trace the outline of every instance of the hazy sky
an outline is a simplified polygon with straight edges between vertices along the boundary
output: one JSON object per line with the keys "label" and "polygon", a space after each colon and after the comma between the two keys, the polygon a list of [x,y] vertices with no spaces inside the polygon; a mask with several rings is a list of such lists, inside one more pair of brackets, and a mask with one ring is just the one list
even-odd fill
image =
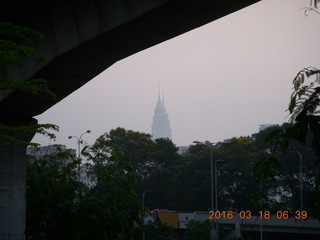
{"label": "hazy sky", "polygon": [[[292,89],[292,80],[302,68],[310,66],[320,67],[320,15],[311,12],[309,17],[305,17],[302,8],[309,6],[310,0],[263,0],[263,1],[180,36],[133,55],[116,63],[78,90],[42,114],[36,117],[40,123],[53,123],[61,126],[55,143],[64,144],[72,148],[77,148],[76,139],[68,139],[69,134],[79,136],[89,128],[92,132],[82,137],[87,142],[92,145],[96,138],[116,127],[151,133],[151,125],[158,94],[158,83],[164,90],[165,104],[171,125],[173,141],[177,146],[190,145],[193,140],[206,141],[220,141],[233,137],[248,136],[258,131],[260,123],[282,124],[288,120],[286,111]],[[37,135],[33,140],[44,145],[50,144],[50,140]]]}

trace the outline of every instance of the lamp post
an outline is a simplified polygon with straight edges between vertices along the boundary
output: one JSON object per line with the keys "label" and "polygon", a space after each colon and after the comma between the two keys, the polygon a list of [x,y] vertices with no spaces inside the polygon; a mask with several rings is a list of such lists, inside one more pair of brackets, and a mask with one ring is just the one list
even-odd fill
{"label": "lamp post", "polygon": [[[262,219],[260,219],[260,240],[263,240],[262,224]],[[262,209],[262,199],[260,194],[260,200],[259,198],[260,206],[261,211]],[[259,193],[261,194],[262,190],[262,184],[261,182],[259,189]]]}
{"label": "lamp post", "polygon": [[[299,178],[300,194],[300,210],[303,211],[303,181],[302,166],[302,154],[298,151],[289,151],[292,152],[297,153],[299,156],[300,163]],[[308,150],[307,148],[305,151]]]}
{"label": "lamp post", "polygon": [[221,163],[226,161],[224,160],[216,160],[215,163],[215,202],[216,206],[215,207],[215,211],[218,211],[218,202],[217,191],[218,193],[217,186],[217,180],[218,176],[217,175],[218,171],[216,170],[218,170],[217,165],[217,163]]}
{"label": "lamp post", "polygon": [[[211,169],[211,210],[213,211],[217,211],[218,209],[217,189],[217,162],[222,162],[225,160],[216,160],[214,164],[214,168],[215,168],[213,171],[213,150],[217,143],[212,143],[207,141],[207,143],[209,143],[211,147],[210,155]],[[211,240],[219,239],[218,238],[218,224],[217,220],[213,219],[211,229]],[[215,209],[214,206],[214,202],[213,183],[213,179],[215,179]],[[200,144],[205,144],[205,142],[195,141],[193,141],[193,143]],[[223,144],[228,143],[230,143],[228,141],[224,141]],[[214,230],[214,225],[216,222],[216,230]]]}
{"label": "lamp post", "polygon": [[[143,207],[143,211],[145,211],[145,195],[146,191],[144,191],[142,197]],[[142,239],[145,240],[145,231],[143,231],[142,235]],[[143,223],[144,224],[145,224],[144,221],[144,216],[142,217]]]}
{"label": "lamp post", "polygon": [[78,148],[78,158],[80,159],[81,152],[80,151],[80,146],[82,142],[81,138],[82,138],[83,135],[91,132],[92,131],[88,130],[87,131],[80,135],[80,137],[74,136],[68,136],[69,139],[74,138],[78,139],[77,140]]}

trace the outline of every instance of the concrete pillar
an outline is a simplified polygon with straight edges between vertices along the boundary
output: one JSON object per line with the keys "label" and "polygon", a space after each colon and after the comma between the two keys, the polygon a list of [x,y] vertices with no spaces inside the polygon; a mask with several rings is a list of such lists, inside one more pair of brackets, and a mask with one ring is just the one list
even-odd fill
{"label": "concrete pillar", "polygon": [[[4,145],[0,141],[0,240],[25,240],[26,198],[26,145],[18,145],[12,144]],[[30,125],[38,123],[34,118],[5,118],[0,119],[0,124],[6,124],[11,126]],[[20,133],[15,135],[15,137],[23,141],[30,141],[34,135],[34,133]],[[3,134],[9,134],[7,132]]]}

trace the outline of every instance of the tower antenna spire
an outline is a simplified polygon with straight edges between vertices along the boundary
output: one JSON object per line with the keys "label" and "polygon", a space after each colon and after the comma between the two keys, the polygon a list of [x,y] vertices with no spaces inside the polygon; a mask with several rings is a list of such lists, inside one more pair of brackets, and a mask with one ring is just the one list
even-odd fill
{"label": "tower antenna spire", "polygon": [[162,102],[164,105],[164,88],[162,88]]}
{"label": "tower antenna spire", "polygon": [[160,83],[158,81],[158,99],[160,99]]}

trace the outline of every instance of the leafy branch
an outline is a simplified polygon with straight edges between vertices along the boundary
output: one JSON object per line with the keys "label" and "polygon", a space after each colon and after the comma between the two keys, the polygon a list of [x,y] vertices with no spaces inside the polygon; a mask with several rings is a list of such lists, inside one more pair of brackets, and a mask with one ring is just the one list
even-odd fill
{"label": "leafy branch", "polygon": [[5,78],[0,78],[0,90],[15,90],[22,93],[27,94],[29,94],[33,96],[40,96],[41,94],[45,94],[49,99],[56,100],[56,95],[49,89],[47,81],[44,79],[32,79],[28,81],[20,80],[12,80]]}
{"label": "leafy branch", "polygon": [[[290,120],[292,122],[298,121],[297,117],[305,111],[307,115],[314,115],[320,113],[317,109],[320,103],[320,87],[316,87],[315,85],[319,86],[320,82],[320,70],[313,67],[308,67],[300,71],[296,76],[293,81],[294,89],[293,94],[292,92],[288,109],[291,115]],[[311,78],[309,77],[315,76],[315,80],[306,85],[305,82],[306,78]]]}
{"label": "leafy branch", "polygon": [[[52,100],[56,99],[55,93],[50,90],[47,81],[41,78],[28,80],[16,79],[11,79],[5,76],[7,75],[6,71],[8,67],[17,67],[22,64],[25,59],[35,59],[44,63],[44,57],[38,52],[34,46],[44,39],[44,35],[29,28],[14,25],[10,23],[0,22],[0,91],[10,90],[33,96],[37,96],[44,95]],[[28,145],[30,144],[19,138],[31,133],[39,133],[54,139],[55,135],[49,132],[51,130],[58,131],[58,126],[51,124],[37,124],[29,126],[13,126],[10,124],[2,122],[0,125],[0,143],[2,147],[8,144],[22,144]]]}
{"label": "leafy branch", "polygon": [[32,133],[38,133],[42,135],[46,136],[50,138],[55,138],[54,134],[50,132],[51,130],[55,131],[59,131],[59,127],[57,125],[51,124],[36,124],[28,126],[24,126],[12,127],[4,124],[0,124],[0,144],[1,146],[5,146],[9,144],[14,144],[33,145],[35,146],[39,144],[31,143],[20,140],[19,136],[24,135],[26,135]]}
{"label": "leafy branch", "polygon": [[310,0],[310,5],[311,7],[304,8],[304,12],[305,16],[308,16],[309,11],[310,12],[314,12],[320,15],[320,12],[316,10],[318,6],[318,3],[320,3],[320,0]]}
{"label": "leafy branch", "polygon": [[23,46],[11,41],[0,39],[0,52],[1,56],[0,61],[0,66],[6,66],[10,64],[17,66],[17,65],[21,64],[24,59],[27,58],[35,58],[43,62],[44,58],[34,49],[29,47]]}

